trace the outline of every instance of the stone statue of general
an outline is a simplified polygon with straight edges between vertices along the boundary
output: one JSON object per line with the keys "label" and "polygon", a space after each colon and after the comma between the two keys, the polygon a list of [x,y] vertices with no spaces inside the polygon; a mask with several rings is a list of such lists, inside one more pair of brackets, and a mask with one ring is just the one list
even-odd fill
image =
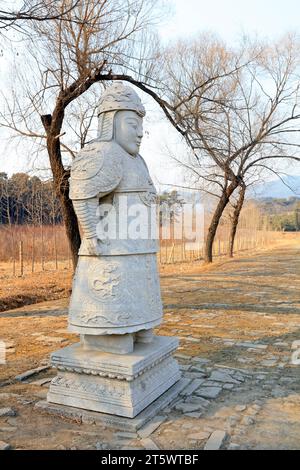
{"label": "stone statue of general", "polygon": [[[117,82],[106,90],[102,95],[99,106],[99,137],[83,148],[72,165],[70,183],[70,194],[81,228],[82,238],[77,269],[75,274],[69,312],[69,320],[70,330],[84,335],[83,340],[89,347],[93,345],[106,351],[124,353],[132,351],[135,341],[151,341],[151,329],[161,323],[162,309],[156,259],[157,245],[155,225],[155,218],[151,212],[156,199],[156,192],[145,162],[139,154],[139,149],[143,133],[142,121],[145,114],[145,110],[138,95],[132,88]],[[138,238],[129,227],[134,227],[134,217],[137,210],[142,212],[140,232],[144,235]],[[103,226],[108,220],[115,224],[112,236],[101,237],[104,233]],[[107,218],[99,216],[102,206],[110,208],[113,217]]]}
{"label": "stone statue of general", "polygon": [[143,133],[142,124],[145,110],[138,96],[131,87],[116,82],[102,94],[99,107],[99,136],[79,153],[71,168],[70,193],[81,229],[82,239],[69,308],[69,330],[80,334],[80,341],[52,353],[51,362],[57,370],[57,376],[52,380],[47,397],[47,403],[40,406],[51,410],[52,404],[72,407],[72,413],[80,414],[80,409],[133,418],[151,404],[157,410],[171,402],[185,385],[181,383],[179,367],[172,355],[178,346],[177,338],[153,335],[152,328],[160,324],[162,316],[162,307],[156,259],[157,243],[153,208],[156,197],[155,189],[144,161],[138,153]]}

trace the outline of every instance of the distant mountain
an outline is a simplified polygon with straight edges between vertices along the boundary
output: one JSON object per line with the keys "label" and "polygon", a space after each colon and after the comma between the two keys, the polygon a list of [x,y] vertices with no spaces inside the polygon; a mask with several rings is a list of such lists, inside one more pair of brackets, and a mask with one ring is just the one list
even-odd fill
{"label": "distant mountain", "polygon": [[300,197],[300,175],[294,176],[290,175],[282,177],[283,183],[279,178],[275,180],[270,181],[252,188],[249,192],[249,196],[256,199],[275,198],[281,198]]}

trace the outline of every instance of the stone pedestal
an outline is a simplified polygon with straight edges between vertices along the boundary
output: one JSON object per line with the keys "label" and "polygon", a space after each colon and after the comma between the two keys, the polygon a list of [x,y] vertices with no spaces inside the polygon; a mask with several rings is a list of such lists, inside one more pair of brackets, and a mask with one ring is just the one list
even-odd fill
{"label": "stone pedestal", "polygon": [[179,347],[177,338],[155,336],[150,343],[136,343],[133,352],[123,355],[89,349],[78,343],[55,352],[51,356],[52,365],[58,369],[58,374],[52,381],[47,398],[48,402],[116,415],[133,418],[180,379],[180,374],[178,364],[171,354]]}

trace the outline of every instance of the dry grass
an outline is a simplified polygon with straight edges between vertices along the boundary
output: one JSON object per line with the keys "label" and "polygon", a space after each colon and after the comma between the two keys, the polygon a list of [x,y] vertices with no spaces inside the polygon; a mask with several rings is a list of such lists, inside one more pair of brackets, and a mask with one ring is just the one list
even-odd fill
{"label": "dry grass", "polygon": [[43,261],[47,261],[54,260],[56,256],[60,261],[68,258],[68,244],[64,226],[63,225],[51,226],[46,226],[14,225],[10,226],[6,225],[0,225],[0,261],[18,261],[19,257],[19,248],[21,240],[23,244],[23,257],[25,262],[36,267]]}

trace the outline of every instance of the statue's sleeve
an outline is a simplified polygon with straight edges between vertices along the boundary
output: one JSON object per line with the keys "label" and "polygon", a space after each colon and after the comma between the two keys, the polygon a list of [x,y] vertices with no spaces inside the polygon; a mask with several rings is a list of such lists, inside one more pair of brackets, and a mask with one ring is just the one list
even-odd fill
{"label": "statue's sleeve", "polygon": [[81,227],[83,238],[91,238],[96,237],[97,218],[96,213],[100,198],[110,193],[117,187],[121,180],[123,175],[123,171],[122,162],[119,155],[111,148],[106,146],[100,142],[95,142],[87,146],[82,150],[74,161],[71,168],[70,187],[69,195],[73,203],[74,209]]}
{"label": "statue's sleeve", "polygon": [[91,198],[93,199],[81,200],[74,200],[73,203],[74,209],[82,231],[83,238],[92,238],[96,237],[96,228],[97,222],[96,213],[98,205],[98,198]]}

